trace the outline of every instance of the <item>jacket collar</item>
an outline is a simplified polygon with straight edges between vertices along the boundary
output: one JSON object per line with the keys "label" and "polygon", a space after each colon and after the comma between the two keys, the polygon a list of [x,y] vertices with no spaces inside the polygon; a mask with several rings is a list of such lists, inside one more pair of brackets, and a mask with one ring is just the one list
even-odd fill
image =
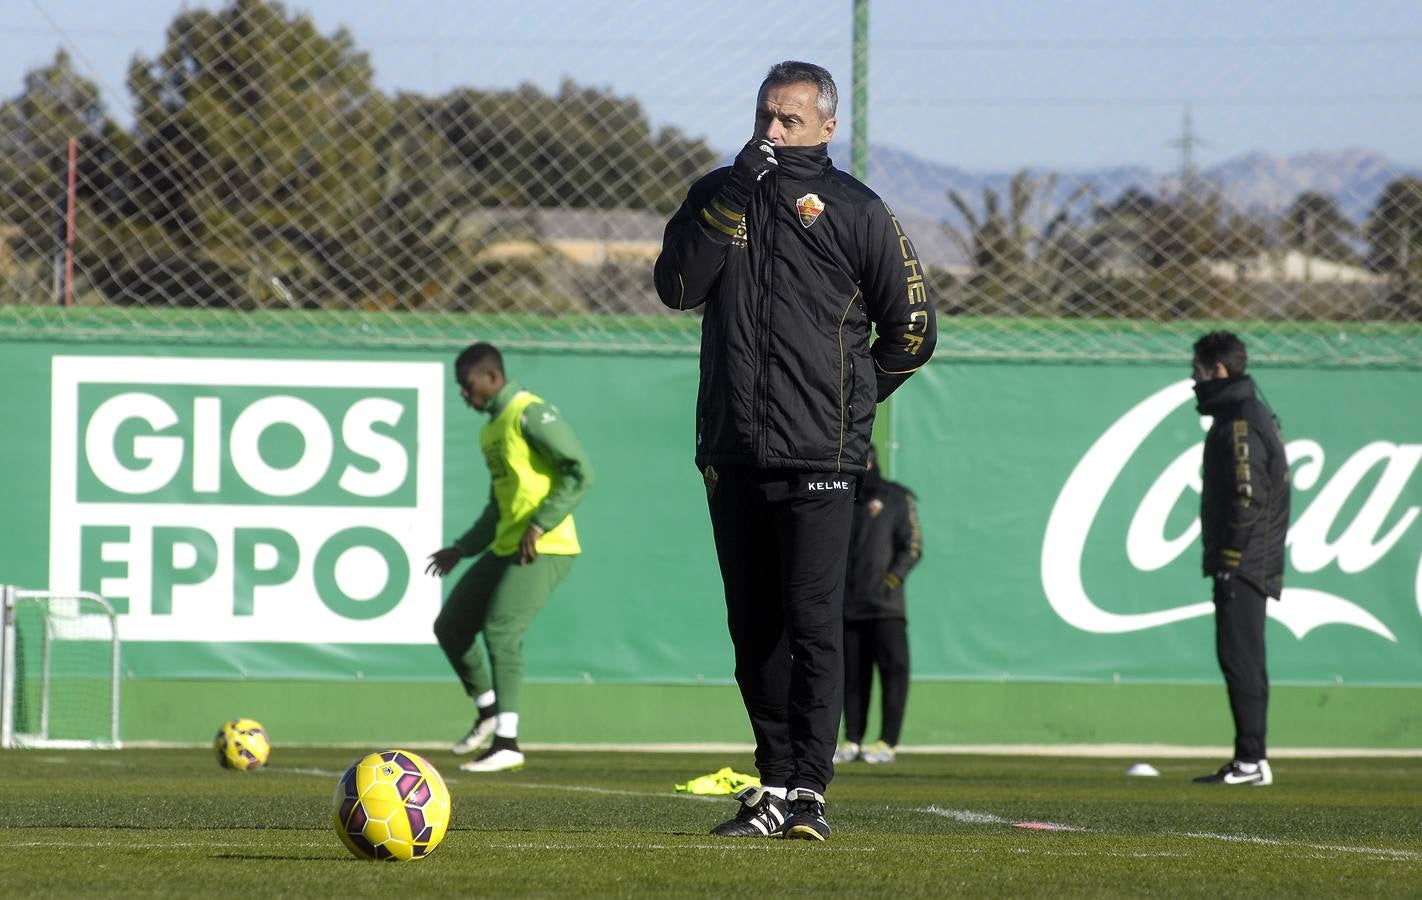
{"label": "jacket collar", "polygon": [[777,147],[775,153],[780,177],[801,181],[809,180],[819,177],[833,165],[827,151],[827,144],[806,147]]}
{"label": "jacket collar", "polygon": [[491,419],[501,414],[511,401],[522,389],[518,384],[512,381],[508,381],[496,393],[490,402],[487,412]]}
{"label": "jacket collar", "polygon": [[1197,399],[1197,410],[1203,415],[1216,415],[1256,396],[1255,384],[1249,375],[1241,375],[1222,379],[1218,379],[1196,383],[1194,389]]}

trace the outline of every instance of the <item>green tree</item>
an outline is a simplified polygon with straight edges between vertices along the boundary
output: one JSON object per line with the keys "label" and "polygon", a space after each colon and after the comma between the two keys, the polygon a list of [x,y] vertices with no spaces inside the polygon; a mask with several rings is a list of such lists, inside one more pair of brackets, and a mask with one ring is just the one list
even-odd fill
{"label": "green tree", "polygon": [[1059,233],[1069,221],[1069,211],[1091,188],[1086,184],[1078,185],[1059,206],[1053,202],[1058,177],[1053,172],[1039,179],[1024,169],[1011,176],[1008,186],[1005,206],[996,188],[983,187],[980,212],[962,192],[950,188],[947,197],[965,224],[965,229],[945,222],[943,226],[948,236],[971,261],[975,270],[967,285],[977,296],[972,302],[985,312],[1044,310],[1054,307],[1071,261],[1064,253]]}
{"label": "green tree", "polygon": [[[374,88],[371,64],[344,29],[322,34],[308,17],[272,0],[230,0],[214,9],[183,9],[168,26],[165,45],[154,58],[135,57],[128,72],[137,118],[128,132],[106,119],[96,86],[76,76],[66,55],[29,76],[24,94],[0,107],[0,217],[22,226],[35,263],[52,249],[57,203],[63,192],[62,153],[69,135],[81,136],[81,264],[110,300],[162,305],[287,305],[411,309],[442,305],[494,308],[547,294],[552,248],[543,245],[538,261],[481,254],[485,237],[467,221],[477,207],[530,209],[550,207],[635,208],[668,212],[680,202],[687,184],[718,159],[705,142],[669,128],[654,129],[636,100],[565,81],[554,95],[529,86],[503,91],[458,90],[442,97],[384,96]],[[577,306],[577,299],[538,308]]]}
{"label": "green tree", "polygon": [[128,265],[117,278],[124,291],[143,301],[168,302],[173,298],[143,288],[196,281],[221,281],[222,290],[187,297],[193,303],[237,304],[271,295],[271,278],[281,278],[309,298],[326,290],[324,258],[344,224],[358,217],[370,202],[375,170],[372,69],[346,30],[323,36],[308,16],[289,14],[279,2],[236,0],[217,10],[183,10],[168,28],[166,46],[156,59],[134,58],[128,83],[136,99],[138,141],[142,155],[131,175],[140,218],[161,228],[167,245]]}
{"label": "green tree", "polygon": [[1280,224],[1284,246],[1297,250],[1308,256],[1341,262],[1357,262],[1357,255],[1351,244],[1359,230],[1342,210],[1335,198],[1328,194],[1316,191],[1304,191],[1297,196],[1284,213]]}
{"label": "green tree", "polygon": [[1388,274],[1391,282],[1383,317],[1399,316],[1412,320],[1422,319],[1422,178],[1402,177],[1390,182],[1384,189],[1365,223],[1364,231],[1368,246],[1368,265],[1376,271]]}
{"label": "green tree", "polygon": [[1216,193],[1157,196],[1133,186],[1109,203],[1095,205],[1088,216],[1074,219],[1057,229],[1052,243],[1066,280],[1057,292],[1060,311],[1066,314],[1172,318],[1208,313],[1234,313],[1242,300],[1233,280],[1215,275],[1221,261],[1237,262],[1241,271],[1272,245],[1270,221],[1234,210]]}
{"label": "green tree", "polygon": [[478,204],[488,206],[638,208],[669,212],[677,207],[687,184],[714,163],[718,156],[701,140],[689,139],[673,128],[654,133],[638,102],[565,80],[555,96],[529,84],[505,91],[459,90],[440,100],[439,125],[476,182]]}
{"label": "green tree", "polygon": [[77,73],[67,53],[59,50],[52,63],[28,72],[22,93],[0,105],[0,223],[18,226],[20,232],[12,251],[21,259],[48,256],[53,250],[56,224],[63,211],[63,202],[67,189],[68,141],[75,137],[85,149],[98,142],[112,125],[106,114],[98,86]]}
{"label": "green tree", "polygon": [[361,187],[362,205],[340,223],[321,252],[329,285],[364,308],[411,309],[433,305],[448,296],[461,260],[477,251],[477,245],[460,239],[460,215],[473,201],[472,185],[459,166],[457,157],[435,122],[439,103],[411,93],[388,100],[380,98],[371,102],[370,115],[378,130],[373,142],[374,164],[370,183]]}
{"label": "green tree", "polygon": [[67,142],[70,137],[91,138],[101,133],[107,117],[98,85],[77,73],[67,52],[60,49],[51,64],[32,70],[26,74],[24,88],[18,96],[0,106],[0,156],[8,164],[21,169],[36,166],[51,168],[61,165],[67,154]]}
{"label": "green tree", "polygon": [[1417,271],[1422,260],[1422,177],[1401,177],[1386,185],[1365,223],[1364,231],[1368,246],[1368,263],[1375,271],[1401,274]]}

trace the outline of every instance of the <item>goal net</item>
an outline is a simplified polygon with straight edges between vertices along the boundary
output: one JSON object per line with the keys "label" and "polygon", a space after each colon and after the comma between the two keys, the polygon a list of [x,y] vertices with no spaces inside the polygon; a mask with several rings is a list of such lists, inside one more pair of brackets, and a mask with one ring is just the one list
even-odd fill
{"label": "goal net", "polygon": [[4,587],[4,624],[0,663],[0,746],[68,748],[119,747],[120,684],[119,679],[120,646],[114,610],[102,597],[87,593],[64,594],[20,589]]}

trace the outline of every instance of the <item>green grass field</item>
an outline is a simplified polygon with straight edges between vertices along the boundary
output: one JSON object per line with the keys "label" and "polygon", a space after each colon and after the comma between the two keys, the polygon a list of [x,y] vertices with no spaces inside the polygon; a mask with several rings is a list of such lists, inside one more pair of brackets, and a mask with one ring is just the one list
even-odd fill
{"label": "green grass field", "polygon": [[[714,897],[755,896],[1320,896],[1397,897],[1422,895],[1422,759],[1276,760],[1274,787],[1204,787],[1189,782],[1218,760],[1153,760],[1161,778],[1125,777],[1130,760],[908,755],[892,766],[844,766],[829,795],[834,835],[829,842],[710,838],[706,830],[735,809],[732,800],[676,795],[671,785],[729,764],[744,772],[751,764],[744,754],[533,752],[524,771],[479,777],[460,773],[448,752],[426,753],[450,783],[454,814],[451,830],[433,857],[414,863],[368,863],[351,859],[328,824],[330,799],[338,773],[362,754],[354,749],[277,748],[267,768],[250,774],[220,770],[207,750],[11,751],[0,753],[0,883],[6,896],[262,897],[617,896]],[[1018,828],[1019,823],[1052,823],[1058,830]]]}

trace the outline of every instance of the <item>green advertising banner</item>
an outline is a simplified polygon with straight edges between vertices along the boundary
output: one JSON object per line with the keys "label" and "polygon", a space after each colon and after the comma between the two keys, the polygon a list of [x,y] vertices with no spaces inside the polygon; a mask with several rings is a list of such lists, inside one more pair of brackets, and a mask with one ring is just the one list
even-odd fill
{"label": "green advertising banner", "polygon": [[[448,665],[434,643],[431,628],[447,585],[425,574],[426,557],[470,526],[488,497],[489,480],[476,439],[485,418],[466,407],[452,383],[453,355],[211,347],[196,352],[143,344],[102,347],[14,341],[0,344],[13,389],[0,398],[5,420],[23,425],[2,450],[0,473],[11,537],[0,549],[0,583],[102,593],[120,608],[125,670],[136,678],[269,678],[449,680]],[[689,437],[697,375],[694,358],[512,352],[505,354],[509,375],[561,407],[593,458],[598,483],[576,514],[585,551],[528,638],[528,673],[533,680],[727,682],[732,668],[701,480],[690,458]]]}
{"label": "green advertising banner", "polygon": [[[978,364],[930,366],[895,400],[895,475],[918,493],[926,552],[909,585],[915,670],[953,678],[1035,680],[1217,681],[1209,584],[1201,574],[1198,520],[1201,446],[1207,423],[1196,411],[1185,347],[1180,366]],[[1284,596],[1268,606],[1269,669],[1279,683],[1422,684],[1422,526],[1416,522],[1422,502],[1422,371],[1266,368],[1252,373],[1282,423],[1293,489]]]}
{"label": "green advertising banner", "polygon": [[[0,543],[0,583],[101,592],[120,606],[125,670],[135,678],[386,679],[446,681],[451,677],[429,631],[447,586],[424,574],[426,556],[469,526],[487,498],[488,478],[476,442],[483,417],[465,407],[452,385],[449,353],[236,346],[88,345],[8,339],[0,343],[7,383],[0,409],[11,428],[0,453],[6,539]],[[1207,585],[1198,572],[1198,463],[1203,432],[1187,379],[1185,346],[1180,367],[935,361],[895,396],[891,473],[918,494],[926,555],[907,583],[913,670],[918,679],[1217,683]],[[732,662],[702,486],[691,460],[697,367],[694,357],[521,351],[505,354],[510,377],[557,404],[590,452],[598,478],[577,516],[584,552],[528,636],[528,678],[542,681],[690,683],[730,681]],[[1283,422],[1295,488],[1284,598],[1270,605],[1270,670],[1277,682],[1422,685],[1422,476],[1422,371],[1266,368],[1254,373]]]}

